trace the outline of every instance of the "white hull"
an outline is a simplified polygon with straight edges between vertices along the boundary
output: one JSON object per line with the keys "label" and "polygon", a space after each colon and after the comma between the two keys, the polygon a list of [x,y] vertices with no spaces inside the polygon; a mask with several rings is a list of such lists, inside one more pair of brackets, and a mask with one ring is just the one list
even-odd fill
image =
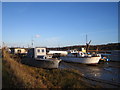
{"label": "white hull", "polygon": [[101,57],[71,57],[65,56],[67,57],[60,57],[63,61],[72,62],[80,63],[87,64],[97,64],[99,61]]}

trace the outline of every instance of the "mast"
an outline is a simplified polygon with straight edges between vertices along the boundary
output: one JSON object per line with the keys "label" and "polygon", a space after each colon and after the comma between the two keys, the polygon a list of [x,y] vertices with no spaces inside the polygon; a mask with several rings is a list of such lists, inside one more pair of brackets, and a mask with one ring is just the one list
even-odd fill
{"label": "mast", "polygon": [[91,39],[88,44],[87,37],[87,33],[86,35],[86,53],[88,53],[89,47],[91,46],[89,46],[91,42]]}
{"label": "mast", "polygon": [[86,53],[88,52],[88,48],[87,37],[87,33],[86,35]]}

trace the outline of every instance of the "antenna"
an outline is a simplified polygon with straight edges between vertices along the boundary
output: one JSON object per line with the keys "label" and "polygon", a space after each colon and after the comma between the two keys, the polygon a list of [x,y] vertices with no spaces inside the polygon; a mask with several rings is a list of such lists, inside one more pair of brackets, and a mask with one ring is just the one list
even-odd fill
{"label": "antenna", "polygon": [[2,46],[5,47],[5,43],[3,42]]}
{"label": "antenna", "polygon": [[86,45],[87,43],[87,33],[86,35]]}
{"label": "antenna", "polygon": [[32,40],[32,45],[31,43],[33,49],[33,38]]}
{"label": "antenna", "polygon": [[31,47],[32,49],[34,44],[33,41],[33,35],[31,38]]}

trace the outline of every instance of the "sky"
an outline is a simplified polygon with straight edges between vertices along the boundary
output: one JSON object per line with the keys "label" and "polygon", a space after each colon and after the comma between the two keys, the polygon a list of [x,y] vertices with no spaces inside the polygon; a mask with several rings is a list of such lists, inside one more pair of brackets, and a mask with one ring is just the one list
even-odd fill
{"label": "sky", "polygon": [[2,45],[2,3],[0,1],[0,49]]}
{"label": "sky", "polygon": [[73,45],[85,45],[86,41],[86,33],[88,37],[88,41],[92,40],[91,44],[94,45],[112,43],[117,43],[118,41],[118,3],[116,2],[3,2],[2,5],[2,39],[5,44],[9,46],[15,46],[19,47],[26,46],[24,47],[31,46],[32,41],[33,42],[35,47],[41,46],[52,47],[59,47]]}

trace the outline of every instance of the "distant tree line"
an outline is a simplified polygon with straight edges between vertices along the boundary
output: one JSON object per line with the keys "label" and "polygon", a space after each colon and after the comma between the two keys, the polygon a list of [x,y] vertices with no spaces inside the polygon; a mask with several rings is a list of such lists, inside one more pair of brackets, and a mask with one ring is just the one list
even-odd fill
{"label": "distant tree line", "polygon": [[[120,43],[107,43],[109,44],[96,45],[90,45],[89,50],[98,50],[96,49],[101,50],[120,50],[120,49],[119,45],[120,47]],[[76,46],[71,46],[61,47],[51,48],[47,48],[47,50],[69,50],[74,49],[81,50],[82,47],[84,47],[85,49],[86,45],[74,45]]]}

